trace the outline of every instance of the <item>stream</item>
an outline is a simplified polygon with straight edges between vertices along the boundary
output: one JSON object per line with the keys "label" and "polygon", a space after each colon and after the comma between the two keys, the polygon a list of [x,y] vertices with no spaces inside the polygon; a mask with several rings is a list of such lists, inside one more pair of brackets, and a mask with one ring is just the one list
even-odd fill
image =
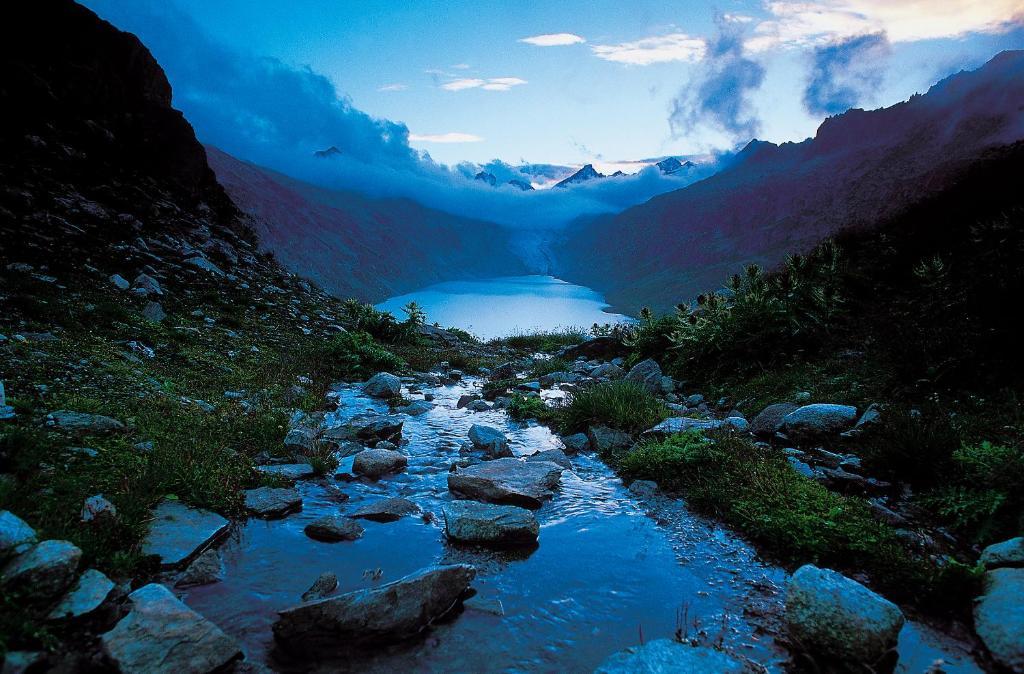
{"label": "stream", "polygon": [[[470,377],[456,385],[422,388],[405,396],[415,400],[425,391],[434,395],[434,410],[405,420],[402,449],[410,457],[407,471],[375,482],[329,480],[350,498],[342,501],[332,490],[312,480],[297,483],[304,500],[303,511],[278,520],[251,519],[237,526],[220,548],[226,571],[224,581],[187,590],[184,601],[242,643],[248,660],[281,671],[309,671],[310,664],[277,660],[271,629],[277,611],[294,605],[320,574],[329,570],[338,576],[337,594],[391,582],[429,565],[463,562],[476,566],[478,600],[415,641],[311,667],[315,671],[409,672],[589,672],[614,651],[646,641],[672,636],[679,628],[688,636],[725,647],[773,671],[785,671],[790,656],[780,640],[786,570],[761,560],[751,545],[722,526],[689,512],[681,501],[669,497],[633,494],[596,456],[571,456],[574,470],[563,473],[558,495],[536,512],[541,528],[538,547],[530,550],[495,551],[446,543],[440,509],[451,500],[446,478],[472,423],[502,428],[518,457],[563,445],[546,427],[511,421],[503,410],[475,412],[455,408],[461,394],[478,392],[482,381]],[[360,520],[367,531],[353,542],[321,543],[306,537],[303,526],[326,514],[350,512],[374,499],[402,496],[416,502],[426,516],[407,516],[391,524]],[[922,672],[940,658],[949,674],[981,671],[957,643],[922,625],[908,622],[901,635],[899,672]],[[387,403],[364,396],[356,385],[335,391],[339,407],[327,419],[334,426],[369,410],[387,413]],[[350,472],[352,457],[340,464],[338,473]]]}

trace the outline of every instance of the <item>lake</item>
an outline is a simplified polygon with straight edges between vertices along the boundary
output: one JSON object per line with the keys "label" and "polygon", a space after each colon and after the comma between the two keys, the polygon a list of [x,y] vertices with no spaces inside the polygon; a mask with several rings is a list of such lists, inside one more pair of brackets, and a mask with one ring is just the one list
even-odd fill
{"label": "lake", "polygon": [[467,330],[480,338],[487,339],[519,333],[579,326],[588,328],[594,324],[615,323],[632,320],[625,316],[603,311],[608,305],[600,294],[589,288],[569,283],[551,276],[534,275],[439,283],[404,295],[393,297],[378,305],[378,309],[390,312],[400,319],[405,318],[401,308],[411,301],[417,302],[426,312],[428,323],[437,323],[443,327],[457,327]]}

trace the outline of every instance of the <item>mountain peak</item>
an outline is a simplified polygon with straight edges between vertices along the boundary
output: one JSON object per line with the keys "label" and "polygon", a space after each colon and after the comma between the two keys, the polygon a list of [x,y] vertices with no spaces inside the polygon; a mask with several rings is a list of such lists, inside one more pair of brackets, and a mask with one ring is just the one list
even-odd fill
{"label": "mountain peak", "polygon": [[606,176],[595,170],[592,164],[588,163],[572,175],[556,184],[555,187],[566,187],[570,185],[585,182],[594,179],[598,179],[606,177]]}
{"label": "mountain peak", "polygon": [[332,145],[328,148],[314,152],[314,157],[323,159],[324,158],[329,158],[343,154],[338,147]]}

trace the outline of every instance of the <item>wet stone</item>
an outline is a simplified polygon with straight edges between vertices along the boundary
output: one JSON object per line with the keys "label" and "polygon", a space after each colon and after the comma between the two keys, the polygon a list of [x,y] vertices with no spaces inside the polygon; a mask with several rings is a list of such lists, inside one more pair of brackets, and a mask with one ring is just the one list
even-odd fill
{"label": "wet stone", "polygon": [[489,545],[503,545],[532,544],[536,542],[540,530],[538,521],[531,511],[517,506],[498,505],[468,501],[457,501],[444,506],[443,512],[447,537],[453,541]]}
{"label": "wet stone", "polygon": [[379,522],[393,522],[406,515],[417,513],[420,509],[415,503],[403,498],[386,498],[362,506],[348,515],[352,518],[363,519]]}
{"label": "wet stone", "polygon": [[210,548],[192,561],[175,583],[175,587],[184,588],[211,584],[223,580],[224,574],[223,562],[218,551]]}
{"label": "wet stone", "polygon": [[324,542],[352,541],[360,538],[364,532],[363,527],[351,519],[338,515],[326,515],[306,525],[304,531],[310,538]]}
{"label": "wet stone", "polygon": [[316,601],[326,597],[335,591],[338,585],[338,580],[335,574],[331,572],[324,572],[318,577],[307,591],[303,593],[301,600],[304,602]]}
{"label": "wet stone", "polygon": [[302,496],[294,489],[265,487],[244,491],[245,507],[250,514],[262,518],[272,518],[281,517],[302,509]]}
{"label": "wet stone", "polygon": [[49,615],[49,620],[77,619],[88,615],[103,605],[111,595],[116,585],[103,573],[94,569],[89,569],[82,574],[77,583],[61,600]]}
{"label": "wet stone", "polygon": [[546,461],[527,462],[512,458],[501,458],[468,467],[448,475],[448,487],[453,493],[464,498],[499,504],[516,505],[533,509],[539,508],[543,502],[551,498],[559,482],[563,467]]}
{"label": "wet stone", "polygon": [[229,521],[214,512],[188,506],[176,500],[163,500],[154,511],[150,530],[143,542],[142,553],[146,555],[154,555],[158,557],[163,568],[180,568],[199,551],[204,549],[212,542],[228,531]]}

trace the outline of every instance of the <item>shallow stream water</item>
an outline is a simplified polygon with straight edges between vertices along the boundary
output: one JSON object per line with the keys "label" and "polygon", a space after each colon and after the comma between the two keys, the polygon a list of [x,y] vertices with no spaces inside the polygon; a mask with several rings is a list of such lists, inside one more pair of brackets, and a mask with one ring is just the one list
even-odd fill
{"label": "shallow stream water", "polygon": [[[315,665],[321,671],[402,672],[589,672],[612,652],[648,640],[672,636],[678,629],[712,643],[719,643],[772,671],[784,671],[788,654],[776,639],[787,572],[761,560],[750,545],[721,526],[690,513],[681,501],[661,496],[642,498],[630,492],[608,467],[592,456],[573,456],[574,471],[563,473],[559,494],[536,513],[541,525],[539,546],[532,550],[498,552],[446,543],[440,509],[449,500],[446,477],[472,424],[481,423],[504,429],[517,456],[562,446],[546,427],[511,421],[503,411],[472,412],[455,407],[460,394],[478,391],[479,381],[469,380],[457,385],[422,389],[436,395],[433,411],[405,421],[403,450],[409,455],[408,471],[376,482],[335,483],[350,499],[341,502],[329,488],[311,481],[298,483],[305,502],[301,512],[276,521],[251,520],[239,526],[221,548],[227,570],[224,582],[188,590],[185,601],[242,643],[248,659],[282,671],[309,669],[309,665],[275,658],[271,626],[278,610],[297,604],[302,593],[325,571],[335,572],[340,582],[336,594],[386,583],[433,564],[467,562],[478,568],[473,586],[490,605],[500,602],[503,616],[468,607],[433,628],[422,638],[385,650]],[[392,524],[359,520],[367,531],[354,542],[321,543],[304,536],[304,525],[328,513],[347,513],[372,500],[399,495],[416,502],[427,516],[408,516]],[[947,673],[979,671],[956,645],[920,625],[909,624],[900,637],[901,672],[923,672],[937,658],[945,658]],[[387,413],[387,406],[349,387],[338,392],[339,409],[328,417],[333,426],[369,410]],[[339,466],[340,473],[351,469],[351,457]]]}

